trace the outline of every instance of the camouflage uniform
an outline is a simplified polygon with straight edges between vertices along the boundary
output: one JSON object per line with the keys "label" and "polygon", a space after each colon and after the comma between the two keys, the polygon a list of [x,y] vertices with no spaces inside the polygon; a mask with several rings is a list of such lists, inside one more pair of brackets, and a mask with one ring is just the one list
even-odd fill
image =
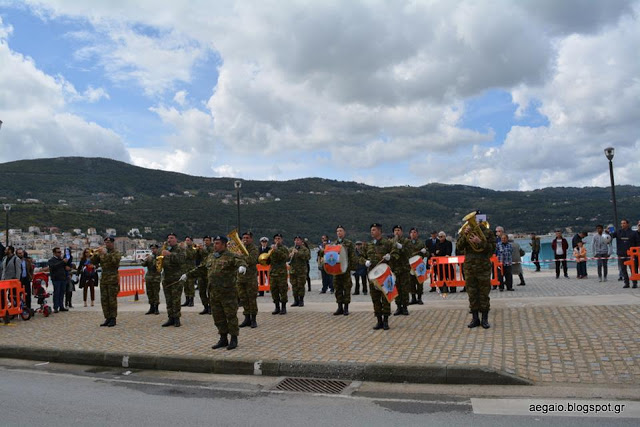
{"label": "camouflage uniform", "polygon": [[183,249],[178,246],[165,249],[172,253],[168,256],[164,256],[163,263],[164,278],[163,287],[167,308],[167,313],[169,318],[181,318],[181,306],[180,301],[182,293],[183,283],[179,280],[182,274],[185,273],[184,266],[185,253]]}
{"label": "camouflage uniform", "polygon": [[240,301],[244,309],[244,315],[257,315],[258,311],[257,300],[258,285],[257,276],[257,267],[259,252],[257,248],[253,243],[245,244],[245,246],[250,255],[242,255],[241,257],[247,266],[247,270],[245,274],[237,274],[238,293]]}
{"label": "camouflage uniform", "polygon": [[[368,260],[372,263],[368,270],[370,271],[382,260],[384,255],[388,253],[391,255],[391,262],[397,262],[399,255],[395,246],[390,239],[383,237],[379,240],[374,240],[368,243],[364,252],[364,260]],[[374,309],[375,315],[390,315],[390,305],[384,293],[381,291],[370,281],[369,289]]]}
{"label": "camouflage uniform", "polygon": [[157,271],[156,266],[156,255],[152,255],[146,259],[142,262],[142,266],[147,268],[147,272],[145,276],[146,290],[149,302],[149,304],[156,305],[160,304],[159,294],[160,290],[161,274]]}
{"label": "camouflage uniform", "polygon": [[98,253],[92,255],[91,262],[96,268],[100,265],[102,268],[102,274],[100,282],[100,295],[102,308],[105,319],[115,319],[117,316],[117,296],[120,289],[119,285],[118,270],[120,263],[121,253],[114,249],[108,250],[106,254]]}
{"label": "camouflage uniform", "polygon": [[[409,300],[410,277],[410,273],[409,256],[410,258],[409,240],[404,237],[396,237],[392,240],[393,246],[398,250],[398,254],[397,258],[392,258],[390,263],[392,271],[396,274],[396,285],[398,292],[395,302],[396,301],[396,305],[407,308]],[[402,244],[402,249],[397,249],[396,243]]]}
{"label": "camouflage uniform", "polygon": [[288,249],[283,245],[279,245],[272,253],[270,258],[271,262],[271,266],[269,274],[270,291],[274,303],[277,304],[281,303],[285,304],[288,302],[287,293],[288,289],[287,278],[287,272],[286,263],[289,257]]}
{"label": "camouflage uniform", "polygon": [[[237,316],[238,304],[238,290],[236,284],[237,271],[240,266],[248,267],[242,258],[225,249],[222,253],[215,252],[211,253],[203,263],[197,268],[199,272],[207,271],[208,290],[214,323],[218,330],[219,334],[237,336],[239,335],[239,328]],[[197,275],[197,271],[192,271],[187,276]]]}
{"label": "camouflage uniform", "polygon": [[352,282],[350,272],[356,269],[357,261],[355,253],[355,248],[352,242],[347,239],[337,239],[335,244],[342,245],[347,250],[347,260],[345,260],[348,264],[347,270],[344,274],[336,275],[333,278],[334,292],[337,304],[349,304],[351,300],[351,294]]}
{"label": "camouflage uniform", "polygon": [[[197,278],[198,284],[198,290],[200,298],[202,303],[205,307],[209,307],[208,285],[207,272],[200,269],[197,269],[198,273],[195,277]],[[214,252],[213,248],[213,244],[208,246],[204,246],[198,250],[198,257],[204,262],[210,254]]]}
{"label": "camouflage uniform", "polygon": [[[198,248],[194,249],[192,245],[184,248],[185,255],[184,260],[185,264],[184,267],[184,271],[189,271],[195,268],[196,264],[196,260],[199,255],[198,252]],[[195,283],[196,277],[194,276],[188,278],[186,282],[183,284],[184,288],[184,292],[186,300],[186,304],[188,304],[191,298],[195,298]]]}
{"label": "camouflage uniform", "polygon": [[462,234],[457,241],[456,246],[460,251],[464,251],[465,255],[464,269],[466,285],[469,300],[470,310],[477,313],[479,311],[486,314],[490,309],[490,297],[492,264],[490,260],[496,249],[495,237],[492,232],[484,227],[482,228],[485,238],[485,242],[481,242],[478,246],[483,250],[480,252],[475,252],[471,247],[466,235]]}
{"label": "camouflage uniform", "polygon": [[[408,240],[407,247],[409,258],[418,255],[424,258],[429,256],[429,252],[425,245],[424,241],[418,240]],[[419,283],[416,276],[410,273],[410,293],[420,296],[423,294],[423,283]],[[424,253],[420,250],[425,249]]]}
{"label": "camouflage uniform", "polygon": [[294,247],[299,251],[291,257],[289,275],[292,287],[293,296],[296,301],[305,296],[305,288],[308,271],[307,264],[310,259],[310,251],[303,245]]}

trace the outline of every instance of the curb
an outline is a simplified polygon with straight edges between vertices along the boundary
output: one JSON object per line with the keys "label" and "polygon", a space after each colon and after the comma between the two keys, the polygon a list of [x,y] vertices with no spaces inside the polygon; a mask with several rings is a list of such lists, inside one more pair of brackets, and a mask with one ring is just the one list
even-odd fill
{"label": "curb", "polygon": [[150,354],[130,353],[126,354],[80,350],[66,350],[62,351],[45,348],[26,348],[18,346],[0,345],[0,358],[23,359],[73,364],[142,369],[147,369],[233,375],[259,375],[279,377],[283,376],[401,383],[475,385],[533,385],[532,381],[509,373],[485,367],[476,367],[456,365],[421,365],[323,362],[302,362],[240,359],[221,359],[187,356],[166,356]]}

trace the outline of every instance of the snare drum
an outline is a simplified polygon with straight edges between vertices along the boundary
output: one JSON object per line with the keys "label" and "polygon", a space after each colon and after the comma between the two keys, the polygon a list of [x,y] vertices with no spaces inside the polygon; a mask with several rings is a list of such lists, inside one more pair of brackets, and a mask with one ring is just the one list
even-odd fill
{"label": "snare drum", "polygon": [[327,245],[324,249],[324,261],[323,268],[326,273],[332,275],[338,275],[345,274],[348,269],[348,257],[346,248],[342,245]]}
{"label": "snare drum", "polygon": [[374,267],[368,274],[369,279],[374,286],[385,294],[388,301],[390,302],[397,296],[398,292],[396,286],[396,280],[395,276],[387,264],[381,263]]}
{"label": "snare drum", "polygon": [[428,271],[422,256],[417,255],[410,258],[409,261],[411,267],[411,271],[413,275],[415,275],[419,283],[424,283],[428,276]]}

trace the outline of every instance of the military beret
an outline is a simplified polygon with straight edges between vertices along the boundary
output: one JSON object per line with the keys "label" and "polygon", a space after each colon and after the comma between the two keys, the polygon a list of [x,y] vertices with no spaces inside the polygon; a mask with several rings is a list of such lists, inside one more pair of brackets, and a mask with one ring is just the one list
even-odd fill
{"label": "military beret", "polygon": [[187,236],[189,235],[185,236],[185,240],[188,239],[194,240],[190,237],[192,236]]}
{"label": "military beret", "polygon": [[246,231],[248,232],[245,232],[241,235],[243,236],[247,235],[251,237],[253,237],[253,233],[250,231]]}
{"label": "military beret", "polygon": [[173,236],[177,238],[177,235],[176,234],[172,232],[173,233],[169,233],[167,236],[167,239],[169,236]]}
{"label": "military beret", "polygon": [[394,225],[393,228],[394,232],[396,230],[394,229],[398,229],[402,230],[402,227],[399,225]]}
{"label": "military beret", "polygon": [[214,241],[218,240],[224,243],[226,243],[228,242],[228,238],[226,236],[220,235],[216,235],[213,239]]}
{"label": "military beret", "polygon": [[211,239],[211,236],[207,235],[206,234],[203,238],[203,240],[206,239]]}
{"label": "military beret", "polygon": [[115,238],[112,236],[108,236],[104,238],[105,243],[106,241],[115,242]]}
{"label": "military beret", "polygon": [[341,225],[339,225],[335,228],[337,229],[340,228],[345,229],[345,227]]}
{"label": "military beret", "polygon": [[416,227],[413,227],[408,231],[412,232],[410,231],[414,231],[418,232],[418,231]]}
{"label": "military beret", "polygon": [[273,238],[279,237],[281,238],[283,237],[282,234],[278,233],[274,234]]}
{"label": "military beret", "polygon": [[299,235],[297,235],[293,237],[295,238],[293,239],[299,239],[297,238],[301,239],[303,238]]}
{"label": "military beret", "polygon": [[152,244],[148,247],[151,248],[159,248],[159,245],[157,244]]}
{"label": "military beret", "polygon": [[378,227],[376,228],[382,228],[382,225],[378,223],[374,223],[370,225],[370,228]]}

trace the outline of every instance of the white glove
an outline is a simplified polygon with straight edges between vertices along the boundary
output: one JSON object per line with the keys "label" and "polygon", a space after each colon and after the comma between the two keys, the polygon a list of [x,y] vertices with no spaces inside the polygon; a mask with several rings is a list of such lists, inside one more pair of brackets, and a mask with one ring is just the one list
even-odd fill
{"label": "white glove", "polygon": [[385,254],[383,257],[383,258],[385,261],[389,261],[391,258],[390,254]]}
{"label": "white glove", "polygon": [[243,276],[246,272],[246,267],[242,266],[241,265],[238,269],[238,273],[243,274]]}
{"label": "white glove", "polygon": [[399,249],[402,249],[403,247],[404,246],[400,243],[396,243],[396,247]]}
{"label": "white glove", "polygon": [[368,260],[365,262],[365,265],[368,269],[371,265],[371,262],[372,261]]}
{"label": "white glove", "polygon": [[422,248],[420,252],[423,254],[425,254],[427,252],[426,248]]}
{"label": "white glove", "polygon": [[187,274],[183,274],[180,278],[179,281],[182,282],[186,281],[187,279]]}

